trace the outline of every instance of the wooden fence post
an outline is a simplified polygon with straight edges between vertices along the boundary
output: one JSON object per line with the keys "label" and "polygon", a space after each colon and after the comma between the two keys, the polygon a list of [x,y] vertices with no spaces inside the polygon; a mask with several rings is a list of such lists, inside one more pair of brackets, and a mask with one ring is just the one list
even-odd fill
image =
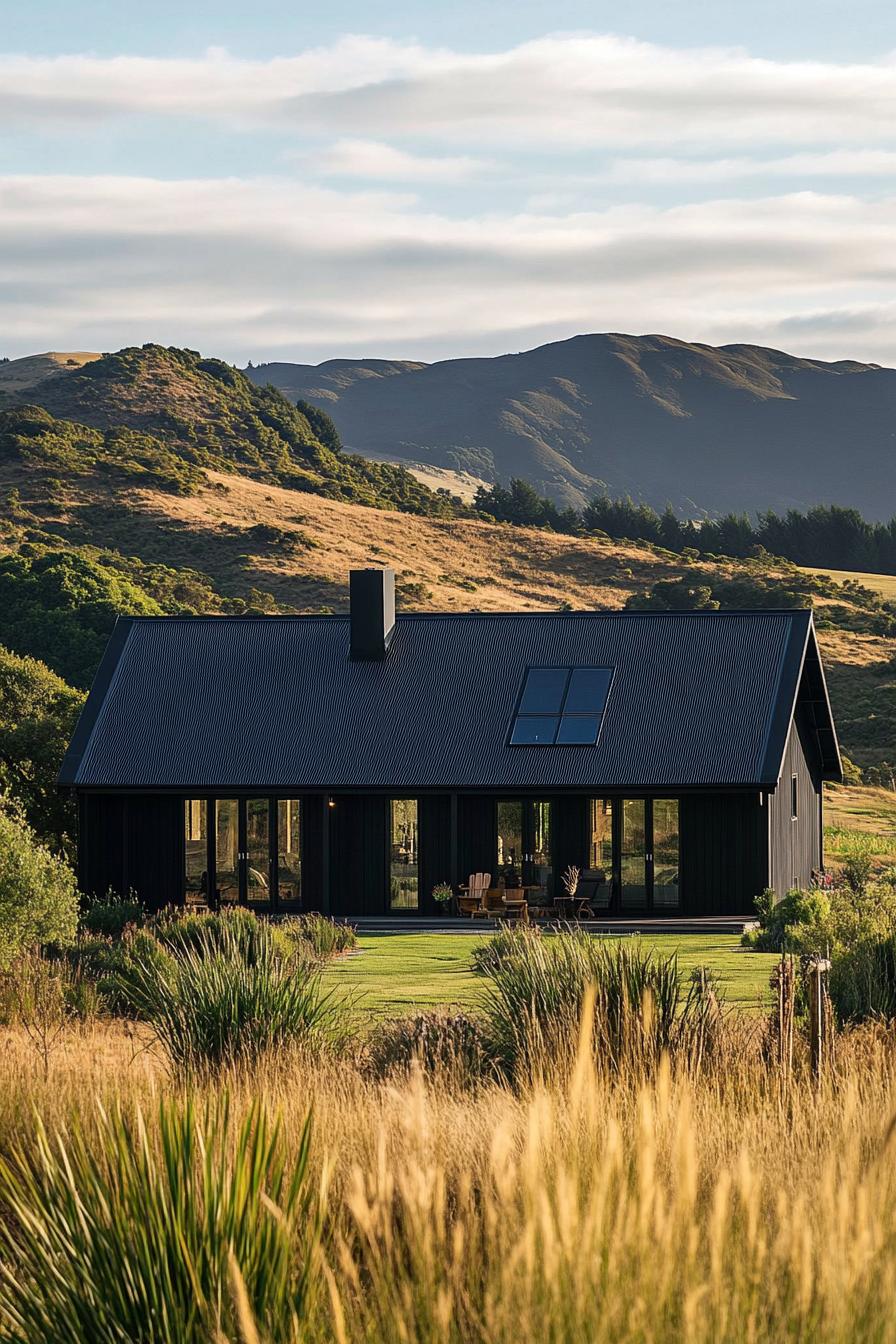
{"label": "wooden fence post", "polygon": [[818,1079],[822,1070],[830,1061],[832,1042],[832,1013],[828,985],[831,962],[828,958],[814,957],[809,963],[807,969],[807,979],[809,1006],[810,1057],[813,1075]]}

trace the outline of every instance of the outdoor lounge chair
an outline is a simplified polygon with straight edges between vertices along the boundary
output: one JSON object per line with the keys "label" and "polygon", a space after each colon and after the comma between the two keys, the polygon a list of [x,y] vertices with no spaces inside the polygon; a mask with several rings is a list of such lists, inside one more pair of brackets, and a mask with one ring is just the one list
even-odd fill
{"label": "outdoor lounge chair", "polygon": [[458,897],[458,908],[459,914],[471,917],[485,913],[484,904],[485,894],[489,887],[491,877],[491,873],[474,873],[469,876],[466,892],[462,891]]}
{"label": "outdoor lounge chair", "polygon": [[609,906],[610,892],[610,884],[605,871],[601,869],[586,869],[581,872],[574,901],[575,917],[580,918],[587,917],[594,918],[597,909],[605,909]]}

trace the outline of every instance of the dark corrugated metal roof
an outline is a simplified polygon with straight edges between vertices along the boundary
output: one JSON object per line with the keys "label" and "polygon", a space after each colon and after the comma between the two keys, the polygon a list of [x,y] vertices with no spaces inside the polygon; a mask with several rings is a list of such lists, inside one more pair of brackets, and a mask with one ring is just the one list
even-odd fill
{"label": "dark corrugated metal roof", "polygon": [[[541,789],[775,784],[808,639],[815,640],[809,611],[736,613],[400,614],[389,655],[378,663],[349,659],[349,617],[129,618],[120,621],[60,777],[61,784],[100,788],[384,788],[406,790],[444,787]],[[525,670],[530,665],[591,665],[616,669],[597,746],[508,747],[508,732]]]}

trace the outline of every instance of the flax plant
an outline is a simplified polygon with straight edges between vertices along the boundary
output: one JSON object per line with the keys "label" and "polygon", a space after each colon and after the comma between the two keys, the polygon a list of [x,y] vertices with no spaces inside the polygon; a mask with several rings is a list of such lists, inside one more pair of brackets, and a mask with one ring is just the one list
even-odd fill
{"label": "flax plant", "polygon": [[245,930],[236,922],[222,921],[217,924],[192,928],[189,938],[176,943],[167,957],[133,957],[117,979],[117,990],[127,1005],[152,1027],[175,1072],[182,1075],[257,1062],[262,1055],[294,1046],[319,1044],[336,1011],[332,993],[322,994],[319,973],[305,960],[283,959],[269,935],[256,928],[247,939]]}
{"label": "flax plant", "polygon": [[243,1288],[244,1301],[263,1336],[290,1344],[300,1339],[309,1286],[309,1274],[320,1225],[318,1192],[309,1172],[310,1121],[304,1121],[298,1145],[287,1164],[280,1130],[260,1104],[251,1105],[240,1123],[233,1123],[226,1094],[199,1108],[191,1101],[161,1104],[152,1123],[138,1110],[132,1118],[118,1110],[97,1112],[95,1124],[52,1134],[40,1123],[32,1146],[18,1148],[0,1166],[0,1195],[5,1215],[0,1225],[0,1319],[4,1338],[23,1344],[175,1344],[200,1344],[236,1333],[240,1302],[233,1299],[234,1265]]}

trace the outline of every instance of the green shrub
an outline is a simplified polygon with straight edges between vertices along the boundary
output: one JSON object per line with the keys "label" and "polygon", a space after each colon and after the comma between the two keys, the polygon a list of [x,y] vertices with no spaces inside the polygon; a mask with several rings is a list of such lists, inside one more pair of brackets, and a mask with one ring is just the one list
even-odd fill
{"label": "green shrub", "polygon": [[839,950],[832,960],[830,980],[830,996],[839,1022],[858,1022],[875,1016],[890,1021],[896,1018],[896,933],[883,938],[867,938]]}
{"label": "green shrub", "polygon": [[478,1081],[492,1071],[491,1049],[481,1023],[469,1015],[436,1010],[408,1018],[390,1020],[378,1025],[369,1042],[367,1065],[374,1077],[381,1079],[397,1073],[407,1073],[415,1066],[445,1082],[452,1082],[463,1085]]}
{"label": "green shrub", "polygon": [[152,918],[147,926],[163,948],[176,956],[190,951],[199,956],[223,953],[240,957],[249,965],[255,965],[259,959],[274,955],[288,956],[291,950],[286,941],[279,945],[275,926],[265,920],[261,920],[249,909],[238,907],[218,913],[196,913],[176,907],[170,907]]}
{"label": "green shrub", "polygon": [[100,935],[112,938],[120,938],[128,927],[140,927],[145,923],[146,913],[141,901],[134,896],[127,898],[119,897],[111,890],[105,897],[91,899],[82,913],[80,922],[81,930],[87,934]]}
{"label": "green shrub", "polygon": [[319,1043],[332,1015],[332,996],[321,994],[318,974],[306,963],[281,957],[268,926],[226,916],[195,930],[177,946],[167,945],[168,957],[133,955],[115,979],[120,995],[129,1008],[152,1025],[176,1073],[206,1072],[230,1065],[251,1064],[270,1051],[301,1043]]}
{"label": "green shrub", "polygon": [[304,951],[310,951],[318,959],[327,959],[357,947],[357,936],[354,928],[350,925],[339,923],[316,912],[310,912],[301,916],[291,917],[278,922],[274,927],[288,945],[293,945]]}
{"label": "green shrub", "polygon": [[757,931],[748,931],[743,938],[743,944],[757,951],[778,951],[822,952],[830,937],[831,897],[829,893],[818,890],[802,891],[794,888],[778,901],[773,890],[767,888],[755,902],[761,928]]}
{"label": "green shrub", "polygon": [[7,1325],[3,1336],[27,1344],[83,1344],[85,1340],[145,1344],[206,1344],[213,1339],[249,1339],[240,1329],[239,1284],[264,1339],[297,1340],[306,1314],[311,1262],[321,1229],[318,1202],[308,1174],[309,1123],[305,1127],[297,1156],[286,1155],[281,1134],[258,1105],[237,1129],[231,1121],[226,1098],[219,1098],[200,1113],[192,1103],[160,1105],[157,1127],[120,1111],[96,1112],[96,1133],[81,1127],[51,1138],[40,1124],[36,1137],[0,1164],[0,1194],[6,1214],[0,1223],[3,1272],[0,1278],[0,1309]]}
{"label": "green shrub", "polygon": [[847,888],[855,894],[860,895],[864,894],[871,879],[873,868],[872,857],[868,854],[854,853],[847,858],[843,866],[842,875]]}
{"label": "green shrub", "polygon": [[33,831],[14,811],[0,807],[0,969],[6,967],[25,950],[40,944],[69,942],[74,938],[77,926],[78,898],[74,873],[66,862],[39,843]]}

